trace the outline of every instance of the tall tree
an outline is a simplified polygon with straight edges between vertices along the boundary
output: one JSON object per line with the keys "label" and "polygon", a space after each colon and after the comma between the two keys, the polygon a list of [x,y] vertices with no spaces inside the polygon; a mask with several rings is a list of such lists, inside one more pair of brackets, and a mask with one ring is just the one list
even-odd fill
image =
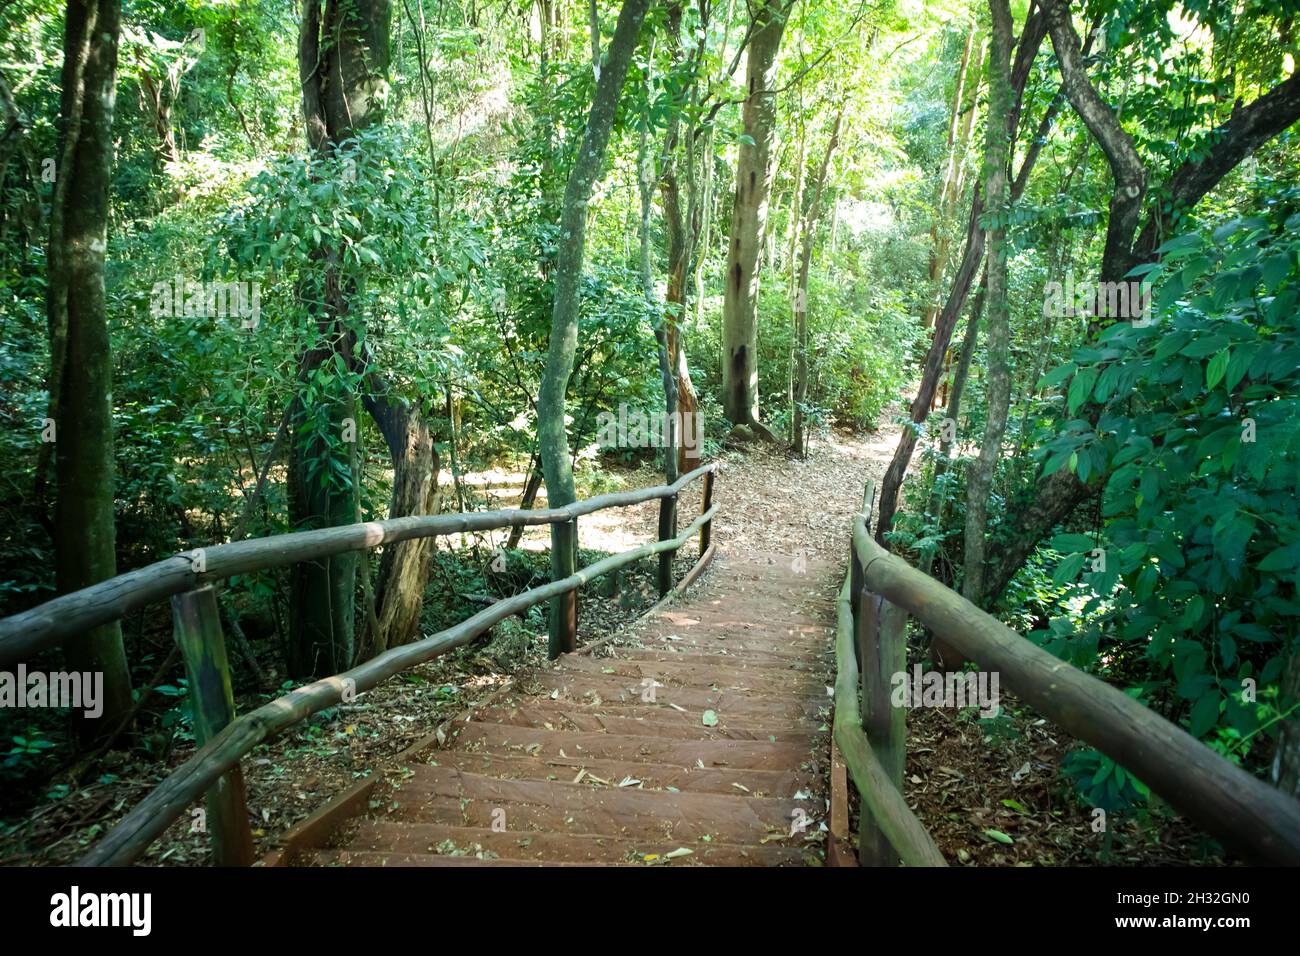
{"label": "tall tree", "polygon": [[[910,407],[911,427],[905,427],[900,434],[899,443],[881,484],[876,533],[877,540],[884,544],[898,506],[899,495],[921,427],[929,416],[938,387],[952,335],[983,260],[985,235],[979,221],[984,208],[982,183],[974,187],[962,256],[943,307],[937,317],[917,392]],[[1025,88],[1032,64],[1045,36],[1046,24],[1041,11],[1035,10],[1026,20],[1016,47],[1015,61],[1011,71],[1013,98],[1009,139],[1014,143]],[[1040,153],[1032,148],[1027,151],[1011,191],[1013,200],[1023,193],[1030,169]],[[1056,112],[1050,107],[1043,120],[1050,127],[1050,120]]]}
{"label": "tall tree", "polygon": [[801,228],[802,241],[793,306],[795,321],[795,368],[793,396],[792,448],[801,457],[806,454],[807,442],[804,407],[807,401],[809,369],[808,364],[808,290],[813,248],[824,207],[824,193],[832,157],[838,145],[845,107],[842,103],[835,115],[825,152],[812,184],[812,191],[804,210]]}
{"label": "tall tree", "polygon": [[988,71],[989,93],[984,170],[986,213],[990,223],[987,233],[987,292],[986,301],[988,337],[987,417],[978,457],[968,473],[962,595],[977,605],[982,602],[986,519],[989,493],[1002,447],[1010,400],[1009,341],[1009,311],[1007,289],[1006,225],[1010,204],[1007,200],[1008,170],[1013,102],[1009,75],[1012,38],[1012,21],[1008,0],[989,0],[991,19],[991,40]]}
{"label": "tall tree", "polygon": [[[357,418],[358,400],[376,422],[395,468],[389,517],[428,513],[436,504],[437,460],[430,429],[418,404],[399,395],[376,367],[362,334],[365,319],[351,308],[357,280],[342,269],[342,250],[330,250],[321,257],[319,273],[304,297],[315,324],[315,342],[302,356],[299,368],[300,391],[294,406],[295,436],[290,455],[290,517],[296,527],[309,528],[356,522],[358,515]],[[390,6],[387,0],[304,0],[299,47],[299,71],[309,147],[325,158],[336,154],[343,141],[381,121],[388,89]],[[358,556],[349,554],[295,565],[291,573],[290,669],[298,678],[333,673],[349,667],[358,654],[354,619]],[[415,637],[432,548],[431,539],[399,543],[384,550],[375,591],[375,614],[362,651],[370,654]]]}
{"label": "tall tree", "polygon": [[[112,421],[112,365],[105,295],[105,261],[113,144],[112,136],[121,9],[119,0],[69,0],[66,7],[57,178],[52,204],[48,260],[47,308],[50,348],[49,405],[54,423],[56,585],[62,594],[93,585],[116,574],[114,507],[115,467]],[[116,727],[132,706],[131,683],[118,622],[92,629],[66,646],[67,661],[73,669],[104,674],[104,705],[101,721],[80,723],[82,739],[92,739]]]}
{"label": "tall tree", "polygon": [[[556,508],[573,502],[576,497],[565,421],[566,393],[574,365],[578,334],[579,285],[584,264],[588,208],[594,185],[601,171],[617,110],[618,101],[650,0],[625,0],[597,82],[583,137],[570,172],[562,203],[550,337],[537,405],[538,437],[549,505]],[[555,529],[552,536],[551,560],[553,576],[563,577],[573,572],[576,545],[565,532]]]}
{"label": "tall tree", "polygon": [[762,245],[765,234],[773,171],[771,152],[775,134],[777,59],[790,5],[779,0],[762,0],[753,15],[747,58],[747,92],[742,111],[744,138],[739,146],[733,211],[726,264],[722,327],[722,351],[723,411],[732,424],[754,427],[766,432],[759,424],[757,313]]}

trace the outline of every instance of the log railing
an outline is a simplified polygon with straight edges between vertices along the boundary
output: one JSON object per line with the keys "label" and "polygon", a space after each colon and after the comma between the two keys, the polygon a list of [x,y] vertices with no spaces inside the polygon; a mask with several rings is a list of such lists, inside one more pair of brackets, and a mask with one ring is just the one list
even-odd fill
{"label": "log railing", "polygon": [[[672,484],[598,496],[560,508],[412,517],[239,541],[179,555],[59,598],[0,621],[0,667],[19,661],[165,597],[171,598],[175,636],[185,662],[191,694],[198,750],[143,799],[78,863],[82,865],[125,865],[132,862],[200,797],[208,795],[207,821],[216,864],[247,865],[254,859],[239,763],[254,747],[303,719],[353,697],[410,668],[472,641],[498,622],[547,601],[553,601],[549,645],[552,658],[576,647],[577,608],[573,596],[581,586],[642,559],[658,556],[660,596],[672,588],[671,556],[698,532],[701,540],[697,568],[712,558],[711,524],[718,507],[711,502],[715,462],[686,474]],[[236,575],[417,538],[545,524],[564,527],[575,546],[579,516],[659,499],[673,520],[660,519],[658,540],[604,558],[540,586],[491,604],[461,623],[426,638],[391,649],[343,673],[308,683],[241,716],[236,717],[214,583]],[[702,513],[678,535],[674,530],[677,498],[681,488],[703,477]]]}
{"label": "log railing", "polygon": [[[901,784],[902,710],[888,706],[889,677],[905,669],[903,629],[896,616],[898,608],[920,621],[936,636],[985,671],[999,674],[999,683],[1071,735],[1090,744],[1140,779],[1174,808],[1245,858],[1270,865],[1300,865],[1300,801],[1256,778],[1120,690],[1059,660],[938,582],[882,548],[870,535],[870,501],[874,490],[869,483],[865,509],[854,518],[849,578],[842,596],[837,656],[841,671],[836,687],[836,741],[871,813],[861,837],[864,862],[891,862],[880,855],[883,841],[906,863],[926,861],[928,839],[917,833],[899,795],[883,791],[885,781]],[[856,674],[846,678],[844,669],[855,664],[849,633],[857,636],[857,660],[862,662],[862,712],[849,711],[842,731],[840,709],[857,703]],[[871,746],[864,750],[855,729],[861,724]]]}

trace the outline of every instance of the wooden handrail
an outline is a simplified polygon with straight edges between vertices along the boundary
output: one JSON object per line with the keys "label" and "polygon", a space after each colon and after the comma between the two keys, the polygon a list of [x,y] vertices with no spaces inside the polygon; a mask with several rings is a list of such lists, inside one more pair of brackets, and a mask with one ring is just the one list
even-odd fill
{"label": "wooden handrail", "polygon": [[114,621],[141,607],[212,582],[247,573],[418,538],[567,521],[605,509],[630,506],[676,494],[682,487],[717,468],[715,461],[687,473],[672,484],[606,494],[558,508],[537,510],[510,509],[478,513],[406,517],[220,544],[180,554],[43,603],[27,611],[0,620],[0,668],[21,661],[96,626]]}
{"label": "wooden handrail", "polygon": [[1135,775],[1170,804],[1227,845],[1262,863],[1300,865],[1300,802],[1246,772],[1120,690],[1059,660],[938,582],[882,548],[870,535],[865,515],[857,515],[853,527],[853,547],[867,588],[906,610],[942,639],[987,671],[998,672],[1001,685],[1010,688],[1035,709],[1074,736],[1089,743]]}
{"label": "wooden handrail", "polygon": [[[499,621],[546,601],[572,591],[594,579],[642,559],[681,548],[696,532],[708,527],[719,507],[712,504],[675,538],[655,541],[595,562],[566,577],[497,602],[459,624],[417,642],[393,648],[348,671],[304,685],[228,723],[129,812],[77,865],[129,865],[204,793],[214,787],[259,743],[305,718],[375,686],[409,668],[435,658],[478,637]],[[694,471],[675,484],[647,490],[672,494],[685,482],[713,470],[715,463]],[[565,508],[549,512],[564,521]],[[662,496],[657,493],[637,500]]]}

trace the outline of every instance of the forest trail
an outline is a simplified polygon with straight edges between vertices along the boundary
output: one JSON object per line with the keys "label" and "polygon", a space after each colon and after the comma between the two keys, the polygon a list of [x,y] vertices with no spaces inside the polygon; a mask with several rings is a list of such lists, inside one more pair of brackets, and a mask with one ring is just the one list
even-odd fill
{"label": "forest trail", "polygon": [[304,851],[294,862],[307,865],[820,865],[825,861],[835,593],[843,573],[843,527],[867,474],[878,476],[892,447],[892,436],[879,432],[865,440],[819,442],[817,466],[760,450],[720,474],[719,554],[704,577],[683,595],[589,654],[571,654],[522,678],[514,688],[451,724],[444,747],[433,748],[387,772],[390,791],[342,829],[327,849]]}

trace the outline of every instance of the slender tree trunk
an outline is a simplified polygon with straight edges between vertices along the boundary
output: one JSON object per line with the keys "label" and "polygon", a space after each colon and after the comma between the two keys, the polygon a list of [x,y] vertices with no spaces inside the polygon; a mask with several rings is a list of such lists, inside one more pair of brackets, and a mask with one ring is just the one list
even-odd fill
{"label": "slender tree trunk", "polygon": [[[578,327],[579,285],[585,257],[585,238],[589,200],[602,167],[621,91],[650,0],[624,0],[596,87],[583,138],[567,183],[562,205],[551,329],[547,357],[537,404],[539,445],[550,507],[559,507],[573,502],[576,498],[565,421],[566,392],[575,361]],[[576,548],[571,544],[572,535],[557,526],[553,528],[551,553],[552,573],[557,579],[568,575],[573,569]],[[561,601],[552,605],[552,617],[564,611]]]}
{"label": "slender tree trunk", "polygon": [[[925,311],[924,328],[932,329],[942,304],[939,297],[939,286],[947,267],[950,245],[948,234],[960,195],[959,182],[974,117],[979,84],[977,79],[971,83],[972,59],[979,31],[973,27],[967,35],[960,60],[947,139],[947,153],[944,172],[940,185],[935,217],[931,229],[931,250],[928,272],[934,299]],[[982,54],[983,40],[978,44]]]}
{"label": "slender tree trunk", "polygon": [[1010,206],[1007,193],[1013,95],[1010,84],[1010,70],[1012,19],[1008,0],[989,0],[992,23],[992,37],[989,62],[990,103],[986,126],[985,186],[989,215],[994,224],[988,231],[987,296],[988,334],[987,418],[979,455],[968,476],[962,595],[978,606],[984,599],[984,565],[988,496],[1001,454],[1010,401],[1009,340],[1009,313],[1007,283],[1006,221]]}
{"label": "slender tree trunk", "polygon": [[[104,281],[109,194],[113,151],[112,135],[121,0],[69,0],[66,8],[57,183],[51,207],[47,301],[51,356],[49,387],[53,422],[56,498],[54,525],[56,583],[60,594],[94,585],[116,574],[114,507],[115,467],[112,421],[112,366]],[[93,629],[64,645],[67,661],[72,670],[104,673],[103,713],[95,723],[78,717],[78,732],[83,741],[92,741],[114,729],[132,708],[131,681],[118,622]]]}
{"label": "slender tree trunk", "polygon": [[747,96],[743,108],[743,128],[752,142],[740,143],[736,185],[726,269],[723,312],[723,408],[729,422],[757,427],[759,418],[757,319],[761,246],[765,237],[772,175],[771,150],[775,131],[776,99],[775,86],[777,57],[789,10],[778,0],[765,0],[754,14],[753,29],[747,52]]}
{"label": "slender tree trunk", "polygon": [[808,287],[811,261],[817,230],[824,208],[823,198],[831,159],[838,144],[844,109],[842,104],[835,117],[826,149],[814,180],[812,198],[805,214],[802,228],[803,238],[796,289],[793,303],[796,326],[796,365],[793,410],[792,449],[802,458],[807,453],[807,440],[804,408],[808,393]]}
{"label": "slender tree trunk", "polygon": [[[953,280],[950,292],[936,320],[934,334],[926,357],[918,390],[910,409],[910,418],[913,425],[902,430],[897,448],[881,484],[876,537],[884,547],[896,512],[902,484],[916,444],[919,429],[930,413],[953,332],[983,258],[985,235],[978,222],[984,206],[982,188],[977,184],[974,192],[962,259]],[[1030,14],[1022,29],[1011,74],[1013,97],[1009,141],[1014,142],[1023,94],[1031,67],[1046,34],[1046,21],[1040,11]],[[1027,180],[1028,170],[1039,154],[1031,149],[1027,154],[1012,192],[1013,201],[1019,196]]]}
{"label": "slender tree trunk", "polygon": [[[676,372],[671,351],[670,328],[679,318],[673,314],[672,304],[659,304],[655,295],[650,245],[650,225],[653,193],[656,180],[655,160],[650,151],[648,116],[641,127],[638,154],[638,181],[640,204],[639,235],[639,260],[643,291],[648,308],[660,312],[655,331],[657,360],[664,394],[665,425],[661,437],[666,439],[662,452],[665,481],[670,484],[676,480],[678,472],[678,439],[675,414],[678,404]],[[647,68],[645,80],[646,102],[651,100],[653,72]],[[670,8],[669,17],[680,23],[680,6]],[[670,262],[675,252],[680,259],[680,250],[669,249]],[[647,61],[653,65],[653,43]],[[670,132],[665,154],[672,149]]]}

